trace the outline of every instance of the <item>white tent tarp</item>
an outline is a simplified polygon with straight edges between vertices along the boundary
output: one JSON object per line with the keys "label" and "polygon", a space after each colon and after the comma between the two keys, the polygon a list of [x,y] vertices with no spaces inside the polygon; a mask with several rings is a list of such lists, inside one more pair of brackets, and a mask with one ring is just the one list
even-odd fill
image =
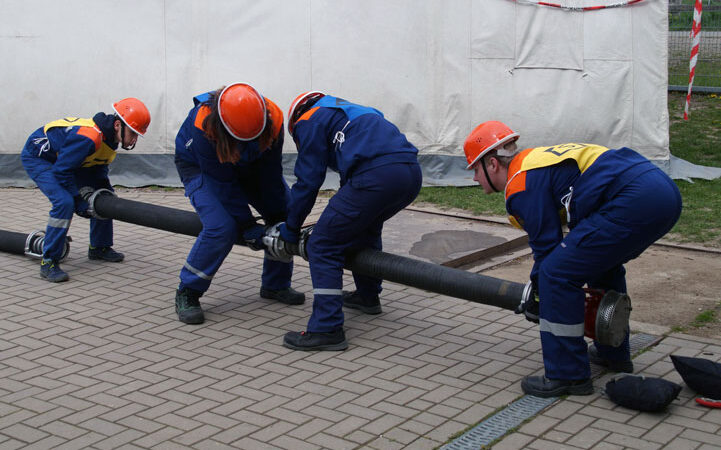
{"label": "white tent tarp", "polygon": [[[484,120],[502,120],[521,133],[521,146],[549,145],[569,141],[593,142],[612,147],[629,146],[661,164],[668,164],[667,59],[667,0],[649,0],[627,7],[578,12],[500,0],[219,0],[127,0],[120,2],[105,0],[4,0],[0,23],[0,52],[5,63],[0,73],[4,110],[0,136],[0,185],[25,185],[29,183],[17,157],[29,133],[44,123],[65,116],[91,117],[97,111],[111,112],[110,103],[127,96],[136,96],[148,105],[153,118],[148,134],[130,154],[122,151],[111,169],[112,182],[130,186],[179,183],[172,162],[175,134],[196,95],[234,81],[248,81],[285,110],[296,94],[313,88],[382,110],[420,150],[426,184],[472,184],[471,173],[463,171],[462,142],[473,127]],[[618,0],[565,1],[572,6],[612,4]],[[296,151],[290,139],[285,141],[290,164]]]}

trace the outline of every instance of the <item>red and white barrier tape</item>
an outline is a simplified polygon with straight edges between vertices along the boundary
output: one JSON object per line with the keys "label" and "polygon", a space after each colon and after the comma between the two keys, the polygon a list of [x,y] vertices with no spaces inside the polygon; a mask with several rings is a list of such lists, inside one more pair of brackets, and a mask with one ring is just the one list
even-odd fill
{"label": "red and white barrier tape", "polygon": [[693,21],[691,33],[692,41],[690,60],[689,64],[690,68],[688,88],[684,112],[684,120],[688,120],[688,113],[694,77],[695,75],[695,69],[698,57],[700,42],[701,16],[702,14],[702,0],[696,0],[694,10]]}
{"label": "red and white barrier tape", "polygon": [[542,1],[530,0],[512,0],[518,3],[527,4],[557,8],[572,11],[589,11],[613,8],[628,6],[645,0],[628,0],[606,5],[588,6],[583,7],[579,6],[570,6],[561,4]]}

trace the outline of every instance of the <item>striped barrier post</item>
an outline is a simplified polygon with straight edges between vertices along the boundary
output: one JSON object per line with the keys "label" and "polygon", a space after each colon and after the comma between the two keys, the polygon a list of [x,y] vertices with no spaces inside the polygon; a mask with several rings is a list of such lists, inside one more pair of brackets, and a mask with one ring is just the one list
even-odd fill
{"label": "striped barrier post", "polygon": [[702,14],[702,0],[696,0],[694,9],[693,22],[691,33],[692,43],[690,59],[690,68],[688,88],[684,111],[684,120],[688,120],[688,113],[693,83],[695,75],[695,69],[698,57],[700,42],[701,16]]}

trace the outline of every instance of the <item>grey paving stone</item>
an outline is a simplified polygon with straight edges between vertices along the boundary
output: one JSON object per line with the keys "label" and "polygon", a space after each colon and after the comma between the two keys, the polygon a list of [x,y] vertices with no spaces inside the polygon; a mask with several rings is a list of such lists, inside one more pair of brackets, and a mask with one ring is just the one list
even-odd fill
{"label": "grey paving stone", "polygon": [[[0,253],[0,379],[0,448],[57,448],[250,448],[311,449],[322,448],[437,448],[452,436],[522,396],[518,382],[526,375],[543,373],[537,327],[506,311],[384,282],[383,314],[375,317],[345,310],[350,348],[344,352],[294,352],[280,346],[285,331],[305,329],[312,307],[312,284],[306,261],[296,261],[293,286],[309,295],[305,305],[290,307],[258,297],[263,254],[238,247],[229,254],[202,301],[208,320],[200,327],[179,323],[172,306],[179,271],[195,239],[115,221],[116,247],[127,254],[123,264],[96,264],[87,260],[88,221],[76,218],[69,233],[75,238],[64,266],[72,278],[66,283],[52,284],[38,278],[38,261],[22,256]],[[496,443],[496,449],[529,448],[710,448],[721,445],[721,413],[696,406],[691,391],[686,388],[665,414],[647,414],[620,408],[601,395],[562,399]],[[719,341],[674,333],[634,360],[640,372],[682,383],[667,355],[721,355]],[[24,214],[0,215],[0,229],[19,231],[45,227],[49,205],[38,189],[0,189],[0,202]],[[181,191],[119,190],[121,197],[193,211]],[[311,220],[315,220],[328,199],[324,198],[315,207]],[[353,289],[350,273],[345,272],[345,288]]]}

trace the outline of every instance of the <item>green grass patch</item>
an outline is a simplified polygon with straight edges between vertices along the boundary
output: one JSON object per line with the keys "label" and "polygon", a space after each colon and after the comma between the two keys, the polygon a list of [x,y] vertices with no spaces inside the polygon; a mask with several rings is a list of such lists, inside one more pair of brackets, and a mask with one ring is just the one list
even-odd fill
{"label": "green grass patch", "polygon": [[486,195],[480,186],[456,187],[423,187],[415,201],[431,203],[443,208],[452,208],[465,210],[477,215],[494,215],[505,216],[505,206],[504,199],[502,194],[490,195]]}
{"label": "green grass patch", "polygon": [[[703,55],[699,55],[695,68],[694,83],[694,87],[702,86],[711,87],[718,87],[721,79],[721,66],[718,55],[712,55],[707,58]],[[683,55],[677,54],[669,56],[668,77],[668,84],[672,86],[687,86],[689,79],[689,61],[690,47],[688,53]]]}
{"label": "green grass patch", "polygon": [[[717,167],[721,167],[721,94],[700,95],[695,93],[692,97],[689,121],[683,121],[683,112],[685,101],[685,95],[681,93],[669,93],[668,102],[670,125],[670,149],[672,154],[695,164]],[[680,219],[666,238],[677,242],[698,244],[713,247],[721,247],[721,179],[712,180],[676,181],[682,195],[684,206]],[[490,215],[506,217],[503,194],[486,195],[480,186],[468,187],[423,187],[416,201],[431,203],[443,208],[461,209],[477,215]]]}
{"label": "green grass patch", "polygon": [[716,310],[706,310],[696,316],[694,320],[691,325],[697,328],[701,327],[707,324],[714,322],[716,317]]}

